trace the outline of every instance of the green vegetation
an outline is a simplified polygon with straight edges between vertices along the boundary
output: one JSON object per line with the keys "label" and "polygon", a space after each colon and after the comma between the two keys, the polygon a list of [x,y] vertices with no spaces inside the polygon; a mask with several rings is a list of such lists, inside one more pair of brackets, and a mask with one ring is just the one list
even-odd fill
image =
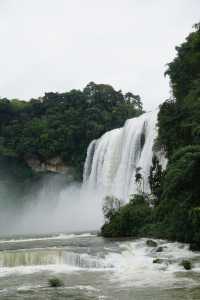
{"label": "green vegetation", "polygon": [[[156,157],[153,158],[152,167],[150,171],[149,179],[152,195],[149,196],[149,202],[154,205],[152,209],[148,206],[143,193],[138,197],[144,197],[139,201],[132,201],[139,198],[136,196],[126,205],[120,207],[112,216],[110,220],[106,219],[106,223],[102,228],[102,235],[107,236],[149,236],[191,243],[191,249],[195,250],[200,249],[200,186],[199,182],[200,174],[200,24],[196,24],[194,32],[190,34],[182,45],[176,48],[177,52],[177,57],[168,66],[166,73],[170,77],[173,96],[161,105],[158,120],[158,128],[159,132],[155,147],[158,149],[164,149],[169,160],[167,168],[164,173]],[[136,177],[136,182],[143,181],[139,172]]]}
{"label": "green vegetation", "polygon": [[97,138],[107,131],[122,126],[126,119],[134,117],[142,113],[142,104],[139,96],[128,93],[124,95],[121,91],[116,91],[110,85],[96,84],[92,82],[87,85],[83,91],[78,90],[74,90],[64,93],[46,93],[43,97],[36,99],[32,99],[28,102],[16,100],[0,99],[0,153],[1,157],[13,157],[22,162],[26,162],[28,158],[38,158],[42,163],[51,158],[58,156],[68,165],[76,169],[77,177],[81,178],[83,165],[88,145],[92,140]]}
{"label": "green vegetation", "polygon": [[183,260],[181,263],[181,264],[184,268],[186,270],[191,270],[192,269],[192,265],[190,261],[186,260]]}
{"label": "green vegetation", "polygon": [[56,277],[51,277],[53,278],[49,278],[48,281],[50,287],[60,287],[64,285],[63,281],[60,279]]}
{"label": "green vegetation", "polygon": [[[139,195],[135,195],[130,201],[130,203],[124,206],[118,205],[113,208],[112,204],[113,202],[112,197],[110,198],[111,206],[110,213],[109,208],[108,201],[109,197],[107,197],[107,203],[106,201],[107,210],[106,208],[107,213],[105,215],[105,208],[104,210],[104,214],[106,218],[106,222],[103,226],[101,230],[103,236],[108,237],[132,236],[139,236],[143,233],[145,229],[145,225],[149,224],[151,221],[151,209],[148,204],[144,197]],[[117,201],[115,198],[115,204]]]}
{"label": "green vegetation", "polygon": [[170,77],[173,97],[161,105],[158,119],[159,135],[158,142],[167,152],[169,158],[181,147],[189,145],[200,145],[200,24],[195,25],[196,30],[190,34],[182,45],[176,48],[177,52],[177,57],[169,64],[166,73]]}
{"label": "green vegetation", "polygon": [[200,188],[199,184],[200,164],[200,146],[187,146],[177,151],[169,162],[163,185],[163,192],[161,197],[160,204],[156,209],[155,220],[158,226],[161,227],[160,234],[161,236],[161,231],[165,237],[186,242],[197,243],[200,247],[200,208],[199,210],[200,202]]}
{"label": "green vegetation", "polygon": [[160,203],[155,214],[157,225],[160,230],[159,236],[163,231],[163,236],[169,238],[192,243],[196,248],[200,248],[200,187],[199,183],[200,169],[200,24],[196,24],[194,32],[190,33],[183,44],[176,48],[177,52],[177,56],[168,66],[166,73],[170,77],[173,97],[161,105],[158,120],[159,135],[157,143],[166,150],[169,159],[169,163],[164,178],[161,183],[161,190]]}

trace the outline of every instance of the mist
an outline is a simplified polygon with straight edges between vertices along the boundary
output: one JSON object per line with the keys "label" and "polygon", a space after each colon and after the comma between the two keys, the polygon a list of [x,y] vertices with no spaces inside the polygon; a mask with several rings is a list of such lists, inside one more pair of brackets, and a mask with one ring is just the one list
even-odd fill
{"label": "mist", "polygon": [[33,186],[27,195],[22,199],[18,199],[17,204],[10,201],[5,206],[5,194],[8,200],[9,195],[4,192],[0,197],[0,234],[6,235],[13,234],[33,234],[54,233],[63,232],[67,233],[71,232],[92,231],[99,230],[102,223],[103,223],[102,206],[102,198],[94,191],[84,189],[79,182],[67,182],[64,176],[56,175],[47,176],[39,183]]}

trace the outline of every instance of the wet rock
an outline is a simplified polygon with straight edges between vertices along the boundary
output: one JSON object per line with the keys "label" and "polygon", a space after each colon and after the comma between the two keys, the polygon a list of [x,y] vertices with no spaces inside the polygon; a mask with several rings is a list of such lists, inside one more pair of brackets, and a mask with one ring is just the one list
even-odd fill
{"label": "wet rock", "polygon": [[160,258],[154,258],[153,261],[154,264],[163,264],[168,265],[173,263],[174,262],[168,259],[162,258],[164,259]]}
{"label": "wet rock", "polygon": [[161,246],[157,248],[156,251],[157,252],[163,252],[164,248]]}
{"label": "wet rock", "polygon": [[186,260],[183,260],[181,263],[181,264],[184,268],[186,270],[191,270],[192,269],[192,265],[190,261]]}
{"label": "wet rock", "polygon": [[163,260],[158,258],[154,258],[156,259],[153,259],[153,263],[155,264],[159,264],[163,263]]}
{"label": "wet rock", "polygon": [[158,246],[157,242],[156,242],[153,240],[147,240],[146,243],[147,246],[152,247],[157,247]]}
{"label": "wet rock", "polygon": [[56,157],[49,159],[45,161],[41,161],[37,156],[33,156],[25,159],[28,165],[31,169],[37,173],[42,172],[50,172],[54,173],[65,174],[71,176],[74,174],[74,169],[71,167],[66,165],[63,161],[61,157]]}

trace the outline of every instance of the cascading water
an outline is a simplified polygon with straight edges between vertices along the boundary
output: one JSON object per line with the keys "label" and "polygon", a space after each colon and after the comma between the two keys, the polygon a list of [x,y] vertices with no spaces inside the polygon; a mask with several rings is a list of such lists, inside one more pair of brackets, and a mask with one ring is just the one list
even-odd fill
{"label": "cascading water", "polygon": [[[123,128],[115,129],[105,133],[100,139],[91,142],[88,148],[87,156],[84,169],[84,185],[88,187],[88,188],[97,189],[104,195],[113,195],[120,199],[127,201],[127,200],[130,195],[138,192],[138,187],[135,181],[135,177],[138,167],[143,179],[143,188],[146,193],[150,192],[149,183],[148,179],[153,156],[154,152],[153,148],[155,140],[157,136],[157,129],[156,124],[158,111],[145,113],[139,117],[127,120]],[[164,169],[166,165],[166,160],[163,154],[159,153],[158,157]]]}
{"label": "cascading water", "polygon": [[6,251],[8,252],[0,251],[0,268],[10,267],[10,268],[23,266],[26,267],[32,266],[59,265],[65,265],[85,269],[93,269],[91,268],[100,269],[109,268],[113,267],[111,263],[105,261],[105,259],[95,256],[90,255],[86,253],[80,253],[70,252],[66,250],[61,248],[49,249],[37,249],[13,251]]}

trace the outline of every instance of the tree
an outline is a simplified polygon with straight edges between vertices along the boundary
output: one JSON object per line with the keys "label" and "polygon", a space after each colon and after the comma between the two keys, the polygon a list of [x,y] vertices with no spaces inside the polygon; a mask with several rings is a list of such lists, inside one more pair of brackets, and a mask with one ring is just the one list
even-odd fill
{"label": "tree", "polygon": [[180,241],[187,242],[200,243],[196,236],[200,235],[200,230],[198,224],[198,216],[194,220],[194,212],[198,212],[198,207],[200,207],[200,187],[199,183],[200,169],[200,146],[187,146],[180,149],[174,154],[167,167],[160,203],[156,211],[156,221],[163,224],[162,230],[164,230],[163,234],[168,238],[172,239],[176,239]]}
{"label": "tree", "polygon": [[166,151],[169,159],[177,149],[189,145],[199,144],[200,142],[199,126],[200,114],[200,35],[199,24],[195,24],[195,32],[190,33],[185,42],[178,47],[176,47],[177,53],[176,57],[168,66],[166,73],[170,78],[172,88],[173,98],[166,101],[161,105],[160,111],[158,117],[158,142]]}
{"label": "tree", "polygon": [[142,168],[141,167],[137,167],[139,168],[136,168],[135,179],[135,181],[138,187],[138,190],[139,194],[144,194],[144,180],[141,173]]}
{"label": "tree", "polygon": [[155,154],[152,159],[152,165],[150,169],[149,181],[151,192],[154,198],[154,205],[158,205],[162,194],[162,186],[163,178],[165,173],[162,169],[162,167],[159,162],[159,160]]}
{"label": "tree", "polygon": [[111,221],[114,216],[118,213],[122,205],[122,201],[113,196],[106,196],[104,200],[103,211],[104,216],[106,221]]}
{"label": "tree", "polygon": [[79,180],[81,179],[84,162],[88,146],[91,140],[99,138],[102,134],[109,130],[116,128],[121,127],[127,119],[137,116],[141,113],[132,103],[128,103],[121,91],[116,91],[112,86],[104,84],[97,84],[92,82],[87,85],[83,91],[77,90],[73,90],[63,93],[45,93],[45,95],[36,99],[31,99],[29,102],[21,101],[17,99],[10,100],[6,99],[0,99],[0,155],[14,156],[26,161],[27,157],[36,157],[43,162],[56,156],[60,156],[64,163],[71,167],[75,168],[75,172]]}
{"label": "tree", "polygon": [[139,95],[135,95],[130,92],[129,92],[125,94],[125,99],[128,103],[133,104],[136,108],[137,109],[142,111],[143,109],[143,105],[141,99]]}

